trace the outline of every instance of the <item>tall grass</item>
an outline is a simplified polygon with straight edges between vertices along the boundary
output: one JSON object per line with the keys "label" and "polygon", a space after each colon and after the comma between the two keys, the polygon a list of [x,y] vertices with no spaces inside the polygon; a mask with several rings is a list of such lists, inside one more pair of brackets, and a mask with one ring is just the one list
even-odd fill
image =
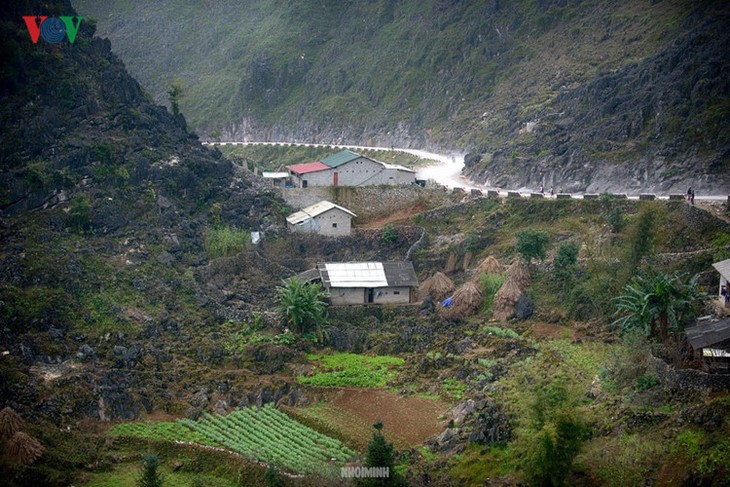
{"label": "tall grass", "polygon": [[250,232],[226,226],[219,226],[208,231],[205,237],[205,249],[210,259],[221,257],[229,256],[248,249],[251,244]]}
{"label": "tall grass", "polygon": [[482,288],[483,298],[482,310],[485,312],[490,312],[492,307],[495,295],[505,281],[505,277],[498,274],[482,273],[479,279],[481,287]]}

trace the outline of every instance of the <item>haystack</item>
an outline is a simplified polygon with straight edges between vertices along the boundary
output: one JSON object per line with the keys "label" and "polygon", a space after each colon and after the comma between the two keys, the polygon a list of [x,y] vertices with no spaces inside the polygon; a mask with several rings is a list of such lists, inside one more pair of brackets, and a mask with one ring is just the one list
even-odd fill
{"label": "haystack", "polygon": [[478,285],[473,281],[467,281],[453,294],[453,303],[448,313],[453,316],[458,316],[463,318],[472,315],[481,306],[483,299],[482,293]]}
{"label": "haystack", "polygon": [[484,273],[491,274],[502,274],[504,271],[504,267],[499,262],[493,255],[490,255],[482,261],[477,267],[474,273],[476,277]]}
{"label": "haystack", "polygon": [[520,290],[524,290],[531,285],[531,278],[529,269],[525,263],[520,260],[516,260],[511,264],[507,270],[507,281],[514,281]]}
{"label": "haystack", "polygon": [[10,407],[4,407],[0,412],[0,437],[10,439],[16,432],[24,430],[24,423],[21,417]]}
{"label": "haystack", "polygon": [[424,281],[419,288],[419,297],[422,299],[429,297],[436,301],[440,302],[452,294],[455,288],[455,283],[442,272],[436,272],[434,275]]}
{"label": "haystack", "polygon": [[8,443],[8,456],[16,463],[23,465],[29,465],[36,461],[43,454],[44,448],[36,439],[24,432],[18,431],[13,436]]}
{"label": "haystack", "polygon": [[515,279],[509,277],[495,295],[492,308],[493,312],[493,317],[497,320],[507,320],[514,316],[515,312],[515,306],[522,293],[522,291]]}

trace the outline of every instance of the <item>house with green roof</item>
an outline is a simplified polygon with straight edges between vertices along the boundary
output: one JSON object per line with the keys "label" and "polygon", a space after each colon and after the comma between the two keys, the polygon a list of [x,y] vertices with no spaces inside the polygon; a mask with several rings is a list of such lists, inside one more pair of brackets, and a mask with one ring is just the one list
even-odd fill
{"label": "house with green roof", "polygon": [[322,186],[355,186],[378,185],[396,185],[411,184],[415,182],[415,171],[400,165],[385,164],[349,150],[344,150],[314,163],[302,164],[288,167],[291,174],[293,183],[297,187]]}

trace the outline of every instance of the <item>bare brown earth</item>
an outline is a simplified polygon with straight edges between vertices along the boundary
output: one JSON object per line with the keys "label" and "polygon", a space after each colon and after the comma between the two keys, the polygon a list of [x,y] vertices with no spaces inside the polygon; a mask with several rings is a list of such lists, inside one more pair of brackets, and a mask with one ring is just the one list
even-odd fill
{"label": "bare brown earth", "polygon": [[379,421],[383,422],[385,435],[391,432],[403,438],[412,446],[421,444],[427,439],[442,432],[444,428],[443,421],[439,419],[446,411],[449,406],[444,403],[427,398],[412,396],[404,396],[377,389],[343,388],[336,391],[331,403],[335,406],[370,424]]}
{"label": "bare brown earth", "polygon": [[428,210],[426,203],[420,200],[417,204],[400,209],[376,218],[365,224],[359,226],[359,228],[374,229],[383,227],[387,224],[401,223],[416,215]]}

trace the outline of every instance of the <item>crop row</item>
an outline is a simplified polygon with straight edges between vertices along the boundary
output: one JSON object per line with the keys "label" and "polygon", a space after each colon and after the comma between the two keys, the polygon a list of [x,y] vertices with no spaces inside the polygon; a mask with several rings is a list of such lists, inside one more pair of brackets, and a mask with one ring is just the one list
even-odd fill
{"label": "crop row", "polygon": [[232,450],[260,461],[273,463],[287,469],[302,473],[322,473],[326,471],[334,471],[336,465],[341,465],[354,454],[339,441],[317,432],[293,420],[270,405],[258,409],[248,408],[238,410],[226,416],[204,414],[198,421],[180,420],[180,423],[193,429],[211,440]]}

